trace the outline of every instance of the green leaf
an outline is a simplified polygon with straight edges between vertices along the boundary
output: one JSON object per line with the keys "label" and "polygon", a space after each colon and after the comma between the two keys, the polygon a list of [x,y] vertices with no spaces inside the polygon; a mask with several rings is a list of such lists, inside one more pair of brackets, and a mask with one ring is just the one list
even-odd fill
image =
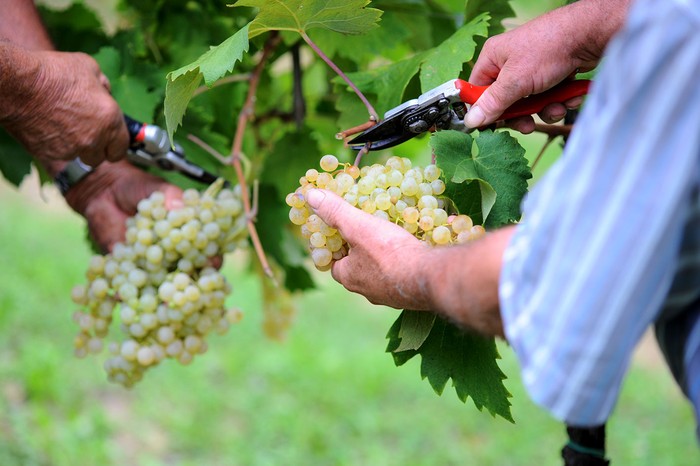
{"label": "green leaf", "polygon": [[207,86],[211,86],[214,82],[233,70],[236,62],[241,60],[243,53],[249,50],[248,31],[250,23],[233,35],[217,46],[212,47],[195,61],[174,71],[168,73],[165,96],[165,113],[167,130],[171,140],[176,129],[181,123],[188,104],[203,77]]}
{"label": "green leaf", "polygon": [[488,10],[491,20],[488,30],[488,35],[491,36],[503,32],[505,29],[502,23],[504,19],[515,17],[515,12],[510,4],[510,0],[467,0],[465,10],[465,20],[470,20],[477,17],[483,12]]}
{"label": "green leaf", "polygon": [[[511,395],[505,387],[503,382],[506,378],[496,362],[500,358],[494,338],[488,338],[469,331],[463,331],[443,318],[432,314],[434,318],[429,332],[417,349],[400,350],[402,343],[401,332],[405,326],[415,326],[411,322],[418,311],[403,311],[387,333],[388,340],[387,352],[391,352],[396,365],[400,366],[417,355],[421,355],[421,377],[427,380],[437,394],[441,396],[450,378],[460,401],[466,402],[469,396],[480,411],[485,407],[494,417],[498,415],[513,423],[509,399]],[[425,320],[418,335],[426,330]]]}
{"label": "green leaf", "polygon": [[[380,115],[403,102],[404,92],[414,76],[420,71],[421,88],[424,92],[457,77],[461,73],[463,63],[473,58],[476,44],[473,38],[476,35],[486,35],[489,15],[483,14],[465,25],[439,46],[431,50],[415,54],[407,58],[388,65],[382,66],[366,71],[346,74],[363,93],[376,96],[373,104]],[[350,121],[355,122],[346,126],[358,124],[357,112],[350,116],[345,114],[358,107],[345,107],[356,97],[353,95],[349,98],[340,97],[338,106],[341,111],[341,120],[343,127]],[[338,84],[345,84],[337,76],[333,81]]]}
{"label": "green leaf", "polygon": [[289,132],[276,142],[273,150],[266,159],[261,177],[276,188],[282,198],[299,187],[299,180],[310,167],[319,167],[320,156],[318,146],[313,138],[309,135],[311,131],[307,126],[300,131]]}
{"label": "green leaf", "polygon": [[103,47],[93,56],[100,66],[103,72],[110,80],[112,97],[119,103],[120,107],[125,114],[142,121],[151,122],[156,109],[162,100],[161,91],[153,89],[147,79],[142,79],[141,76],[128,73],[122,65],[122,61],[118,50],[112,47]]}
{"label": "green leaf", "polygon": [[466,201],[476,203],[471,199],[464,199],[465,196],[473,197],[477,194],[473,189],[478,187],[478,197],[480,206],[479,213],[482,221],[487,218],[496,201],[496,192],[491,185],[482,178],[478,170],[475,158],[468,156],[472,154],[473,139],[469,134],[453,131],[446,131],[433,134],[431,138],[431,145],[436,154],[438,166],[443,170],[446,181],[455,184],[462,184],[473,185],[470,190],[457,193],[451,191],[448,195],[456,204],[460,212],[472,216],[460,207]]}
{"label": "green leaf", "polygon": [[382,13],[381,11],[373,8],[365,8],[370,0],[240,0],[232,6],[255,7],[260,9],[250,28],[249,37],[252,38],[262,33],[272,30],[287,30],[303,33],[312,28],[323,28],[345,34],[361,34],[375,27]]}
{"label": "green leaf", "polygon": [[402,341],[394,351],[416,350],[420,348],[429,335],[436,317],[436,314],[429,312],[404,310],[400,328],[398,336]]}
{"label": "green leaf", "polygon": [[[424,55],[418,54],[404,60],[385,66],[363,72],[349,73],[348,76],[362,91],[376,96],[375,109],[381,114],[401,103],[404,91],[408,85],[411,79],[417,72]],[[333,82],[343,85],[345,84],[340,77],[336,77]]]}
{"label": "green leaf", "polygon": [[459,76],[462,71],[463,64],[473,58],[476,48],[475,36],[487,36],[489,15],[485,13],[476,17],[456,31],[453,35],[431,51],[427,56],[421,66],[420,77],[422,90],[427,91]]}
{"label": "green leaf", "polygon": [[378,56],[385,56],[386,52],[396,47],[409,37],[410,32],[409,25],[400,15],[392,14],[385,11],[381,20],[381,27],[369,30],[366,34],[349,36],[338,34],[328,29],[316,29],[308,34],[316,44],[329,56],[337,55],[359,63],[368,64]]}
{"label": "green leaf", "polygon": [[0,128],[0,171],[6,180],[18,187],[24,179],[31,171],[33,160],[30,154],[25,150],[23,146],[7,133],[4,129]]}
{"label": "green leaf", "polygon": [[[527,190],[527,181],[532,175],[524,155],[525,151],[515,138],[506,132],[482,131],[476,139],[467,134],[455,131],[440,131],[431,136],[431,144],[436,155],[438,165],[443,171],[447,181],[458,184],[475,182],[478,184],[483,218],[487,227],[496,227],[515,222],[521,217],[520,204]],[[459,209],[464,199],[453,198]],[[453,188],[450,193],[455,195]],[[474,202],[471,198],[467,203]]]}
{"label": "green leaf", "polygon": [[494,338],[489,338],[470,332],[461,330],[444,319],[437,317],[429,336],[418,351],[421,356],[421,376],[428,381],[438,395],[442,393],[449,379],[451,379],[459,399],[465,402],[469,396],[480,411],[485,407],[494,417],[498,415],[513,423],[509,399],[511,395],[502,382],[507,378],[495,361],[500,358]]}

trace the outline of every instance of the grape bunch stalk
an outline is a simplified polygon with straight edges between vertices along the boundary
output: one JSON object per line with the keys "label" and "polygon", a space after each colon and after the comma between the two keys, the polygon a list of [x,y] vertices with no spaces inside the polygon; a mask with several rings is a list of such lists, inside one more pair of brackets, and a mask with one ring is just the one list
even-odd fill
{"label": "grape bunch stalk", "polygon": [[335,156],[330,154],[322,157],[320,161],[321,173],[316,169],[309,169],[300,179],[300,186],[286,197],[286,203],[290,207],[289,218],[292,223],[300,227],[301,234],[308,242],[314,266],[321,271],[329,270],[334,260],[338,260],[348,254],[348,244],[337,230],[328,225],[306,204],[305,195],[309,189],[318,188],[329,190],[339,195],[352,205],[368,213],[399,225],[419,239],[433,245],[443,245],[463,243],[479,238],[486,233],[482,225],[474,225],[470,216],[448,212],[452,202],[444,196],[445,184],[441,177],[441,170],[434,163],[422,168],[412,166],[410,159],[396,156],[391,157],[383,164],[374,164],[360,168],[350,164],[340,164]]}
{"label": "grape bunch stalk", "polygon": [[129,388],[143,378],[144,372],[166,359],[174,359],[185,365],[207,350],[206,336],[212,332],[225,333],[231,324],[240,320],[241,312],[237,309],[225,310],[224,303],[232,288],[219,270],[212,266],[212,260],[245,244],[247,238],[246,219],[240,197],[240,188],[224,189],[221,178],[202,193],[192,188],[183,192],[183,208],[171,210],[165,209],[163,193],[156,192],[139,203],[136,215],[127,220],[126,241],[116,244],[111,254],[92,256],[86,274],[87,284],[74,287],[71,299],[83,308],[74,314],[74,320],[80,328],[74,342],[76,357],[101,353],[112,323],[118,321],[121,335],[108,344],[110,357],[103,363],[109,380]]}

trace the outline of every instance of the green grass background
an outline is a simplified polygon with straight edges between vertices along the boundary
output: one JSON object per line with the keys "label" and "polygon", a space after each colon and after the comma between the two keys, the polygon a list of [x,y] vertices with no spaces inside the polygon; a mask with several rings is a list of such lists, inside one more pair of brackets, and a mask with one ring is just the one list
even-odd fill
{"label": "green grass background", "polygon": [[[320,289],[298,299],[299,314],[285,343],[267,340],[260,331],[261,307],[259,283],[245,273],[241,256],[230,257],[224,271],[235,288],[229,303],[243,307],[247,316],[225,336],[211,336],[209,352],[187,367],[168,362],[153,370],[131,392],[107,382],[101,367],[102,358],[74,359],[71,345],[76,329],[71,320],[70,288],[81,281],[89,256],[82,219],[68,211],[50,188],[47,202],[38,198],[38,189],[28,183],[21,192],[0,186],[0,465],[121,465],[561,465],[558,452],[566,439],[563,427],[531,402],[524,391],[512,351],[501,343],[507,388],[512,392],[514,425],[476,410],[470,399],[463,405],[449,387],[440,398],[419,375],[418,360],[397,369],[385,349],[385,334],[397,314],[394,310],[370,305],[359,296],[348,293],[324,275],[319,275]],[[690,408],[656,354],[646,351],[635,360],[609,428],[609,453],[616,465],[700,465]]]}

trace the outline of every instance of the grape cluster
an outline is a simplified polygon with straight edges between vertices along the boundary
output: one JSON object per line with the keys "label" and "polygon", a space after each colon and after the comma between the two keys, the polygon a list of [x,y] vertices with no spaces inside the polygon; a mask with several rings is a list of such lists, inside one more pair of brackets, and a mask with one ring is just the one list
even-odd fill
{"label": "grape cluster", "polygon": [[231,291],[231,286],[217,269],[211,266],[212,258],[218,258],[245,242],[247,234],[239,188],[221,190],[223,181],[219,180],[202,193],[192,189],[183,192],[184,207],[173,210],[165,209],[163,193],[156,192],[139,203],[137,214],[127,220],[126,242],[115,245],[111,254],[93,256],[86,273],[87,285],[77,285],[72,291],[72,300],[83,308],[74,314],[74,320],[80,328],[74,342],[76,356],[81,357],[102,352],[112,321],[118,320],[122,335],[108,344],[110,356],[104,364],[109,380],[129,388],[142,378],[145,371],[167,358],[174,359],[185,365],[191,362],[194,356],[207,350],[206,336],[213,331],[223,334],[242,317],[238,309],[224,309],[225,298]]}
{"label": "grape cluster", "polygon": [[486,232],[481,225],[474,225],[471,218],[466,215],[451,215],[447,210],[449,204],[444,196],[445,184],[440,178],[442,172],[434,163],[423,168],[413,167],[409,159],[395,156],[388,159],[385,164],[374,164],[360,168],[349,164],[340,164],[334,155],[324,155],[320,161],[321,172],[310,168],[300,180],[300,187],[286,196],[286,203],[290,207],[289,218],[293,224],[300,226],[302,236],[308,240],[312,259],[317,269],[328,270],[334,260],[339,260],[348,253],[348,245],[337,230],[329,226],[308,207],[305,201],[305,194],[309,189],[320,188],[332,191],[341,196],[350,204],[368,213],[400,225],[416,237],[432,245],[442,245],[467,242],[481,237]]}

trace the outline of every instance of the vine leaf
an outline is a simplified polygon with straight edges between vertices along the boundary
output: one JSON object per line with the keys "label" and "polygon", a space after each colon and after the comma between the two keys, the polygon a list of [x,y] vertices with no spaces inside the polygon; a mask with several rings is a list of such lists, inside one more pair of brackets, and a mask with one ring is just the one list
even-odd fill
{"label": "vine leaf", "polygon": [[429,52],[421,66],[420,75],[421,87],[424,92],[459,76],[462,71],[462,65],[473,58],[477,44],[474,38],[478,36],[487,37],[490,16],[486,13],[479,15],[457,30],[453,35]]}
{"label": "vine leaf", "polygon": [[469,20],[478,16],[482,11],[488,11],[492,19],[487,35],[492,36],[503,32],[505,28],[502,23],[504,19],[515,17],[515,12],[510,4],[510,0],[467,0],[465,10],[465,19]]}
{"label": "vine leaf", "polygon": [[454,131],[443,131],[435,133],[431,138],[431,144],[436,155],[437,164],[443,171],[448,185],[447,193],[455,202],[460,212],[469,213],[461,207],[474,203],[474,189],[470,190],[471,199],[465,197],[464,187],[454,187],[464,183],[471,184],[476,181],[479,188],[478,193],[481,197],[482,219],[487,227],[496,227],[515,222],[521,217],[520,204],[527,190],[527,180],[532,177],[522,146],[507,132],[494,132],[489,130],[481,132],[476,139],[469,134]]}
{"label": "vine leaf", "polygon": [[167,78],[164,107],[167,131],[171,140],[176,129],[181,123],[189,102],[200,84],[202,77],[207,86],[211,86],[216,81],[233,71],[236,62],[241,60],[243,55],[249,48],[249,23],[233,35],[217,46],[212,47],[193,62],[169,73]]}
{"label": "vine leaf", "polygon": [[99,64],[102,71],[109,79],[111,86],[111,93],[124,113],[142,121],[151,121],[157,108],[162,100],[162,91],[151,89],[147,76],[143,78],[136,75],[130,75],[124,65],[120,52],[114,47],[101,47],[93,57]]}
{"label": "vine leaf", "polygon": [[[381,114],[401,103],[406,89],[414,76],[420,72],[421,89],[424,92],[457,77],[462,70],[462,65],[473,58],[476,45],[473,37],[486,34],[488,26],[488,15],[484,13],[463,26],[439,46],[394,63],[369,70],[347,74],[348,78],[364,93],[376,96],[375,108]],[[338,105],[341,115],[341,126],[351,126],[357,123],[357,114],[348,112],[347,100],[341,95]],[[335,77],[334,82],[340,85],[345,85],[341,78]]]}
{"label": "vine leaf", "polygon": [[488,338],[471,332],[463,331],[439,316],[436,317],[428,335],[418,349],[400,351],[402,339],[400,335],[404,319],[413,319],[412,313],[417,311],[404,311],[387,333],[388,342],[387,351],[392,353],[396,366],[402,365],[415,356],[421,354],[421,377],[427,380],[437,394],[441,395],[450,379],[460,400],[464,402],[470,397],[478,410],[482,411],[484,407],[494,416],[498,415],[509,421],[514,422],[510,409],[511,404],[508,398],[512,396],[504,386],[505,375],[496,364],[500,358],[494,338]]}
{"label": "vine leaf", "polygon": [[19,187],[25,177],[30,174],[33,161],[32,157],[24,148],[21,144],[2,128],[0,128],[0,172],[4,178],[14,185]]}
{"label": "vine leaf", "polygon": [[395,351],[416,350],[420,348],[429,335],[435,320],[436,314],[428,312],[405,310],[403,316],[398,334],[401,341]]}
{"label": "vine leaf", "polygon": [[259,7],[259,12],[251,24],[249,34],[250,39],[269,30],[292,31],[303,33],[312,28],[322,28],[345,34],[361,34],[377,26],[382,11],[374,8],[365,8],[370,0],[239,0],[232,6],[237,7]]}

